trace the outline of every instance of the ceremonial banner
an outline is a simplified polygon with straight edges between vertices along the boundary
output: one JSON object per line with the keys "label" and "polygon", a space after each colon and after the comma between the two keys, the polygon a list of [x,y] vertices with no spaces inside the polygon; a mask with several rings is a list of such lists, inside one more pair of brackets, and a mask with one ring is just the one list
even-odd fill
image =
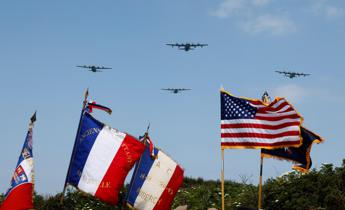
{"label": "ceremonial banner", "polygon": [[307,129],[303,127],[301,127],[302,140],[302,144],[301,146],[297,148],[291,147],[280,148],[271,150],[266,149],[262,149],[260,154],[264,157],[269,158],[274,158],[286,160],[291,161],[297,163],[301,164],[299,165],[295,165],[294,164],[293,169],[297,170],[303,173],[307,173],[311,167],[312,163],[310,155],[310,151],[313,143],[319,143],[323,141],[323,140],[319,135],[315,134]]}
{"label": "ceremonial banner", "polygon": [[34,208],[33,199],[34,172],[34,168],[32,148],[33,144],[32,137],[32,128],[33,124],[36,119],[36,114],[34,114],[31,120],[25,141],[13,176],[11,180],[10,187],[5,194],[5,199],[0,206],[0,210],[25,210]]}
{"label": "ceremonial banner", "polygon": [[72,157],[70,171],[67,178],[67,183],[73,185],[82,191],[90,194],[110,204],[116,204],[118,201],[118,195],[128,173],[145,149],[144,145],[133,137],[110,127],[98,121],[88,113],[83,113],[80,132],[78,133],[75,151]]}
{"label": "ceremonial banner", "polygon": [[221,91],[221,145],[222,149],[229,148],[273,148],[290,146],[297,147],[301,144],[300,127],[303,119],[291,105],[283,98],[276,98],[271,104],[266,104],[259,100],[236,97],[224,91]]}
{"label": "ceremonial banner", "polygon": [[147,144],[146,149],[135,168],[129,189],[127,200],[128,205],[133,209],[138,210],[169,210],[176,194],[183,181],[183,169],[173,160],[159,149],[154,148],[154,156],[151,155],[150,148],[150,144]]}

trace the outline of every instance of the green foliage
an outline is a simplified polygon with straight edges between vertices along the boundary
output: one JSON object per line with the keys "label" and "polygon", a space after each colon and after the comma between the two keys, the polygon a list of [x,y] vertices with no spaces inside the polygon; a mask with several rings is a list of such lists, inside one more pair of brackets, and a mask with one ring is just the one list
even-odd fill
{"label": "green foliage", "polygon": [[[61,194],[59,194],[52,196],[43,197],[39,195],[35,195],[35,209],[38,210],[121,210],[121,204],[114,206],[106,204],[91,196],[84,193],[78,191],[72,192],[73,191],[68,191],[63,200],[63,203],[61,203]],[[120,196],[123,194],[121,192]]]}
{"label": "green foliage", "polygon": [[[182,186],[178,192],[175,198],[172,208],[173,209],[181,205],[188,205],[188,209],[196,210],[205,209],[213,207],[221,210],[221,184],[219,180],[215,181],[205,181],[201,178],[196,179],[190,178],[185,178]],[[250,184],[242,183],[238,183],[231,181],[225,181],[225,208],[231,210],[241,206],[253,207],[254,208],[257,204],[257,187]]]}
{"label": "green foliage", "polygon": [[264,207],[267,209],[272,209],[277,210],[281,209],[288,210],[299,210],[297,209],[306,210],[322,209],[341,210],[345,210],[345,159],[342,166],[335,169],[332,164],[324,164],[319,171],[313,170],[307,174],[302,174],[297,172],[293,172],[278,178],[268,180],[264,186]]}
{"label": "green foliage", "polygon": [[[345,210],[345,158],[341,167],[335,167],[331,164],[324,164],[319,171],[313,169],[307,174],[303,174],[296,172],[292,172],[283,176],[267,180],[263,187],[263,205],[265,210],[319,210],[323,209],[338,210]],[[199,178],[196,179],[187,177],[177,194],[173,204],[172,209],[182,205],[188,205],[188,209],[197,210],[201,210],[213,207],[221,210],[221,185],[220,181],[206,180]],[[122,208],[123,201],[126,194],[127,185],[122,190],[119,196],[120,203],[115,206],[108,205],[98,200],[93,197],[77,191],[68,191],[64,198],[63,206],[60,202],[61,194],[50,196],[44,196],[35,194],[34,199],[36,210],[95,210],[101,209],[104,210],[129,210],[127,207]],[[247,177],[242,177],[242,183],[230,181],[225,181],[225,210],[234,210],[240,207],[246,207],[256,209],[257,205],[258,187],[248,183]],[[3,195],[0,195],[0,204],[4,198]]]}

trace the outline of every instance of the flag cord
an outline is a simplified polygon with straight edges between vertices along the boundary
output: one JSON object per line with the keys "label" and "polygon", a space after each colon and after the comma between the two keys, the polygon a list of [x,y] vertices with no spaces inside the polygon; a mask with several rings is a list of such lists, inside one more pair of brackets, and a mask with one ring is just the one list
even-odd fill
{"label": "flag cord", "polygon": [[260,169],[259,184],[258,200],[258,210],[262,209],[262,181],[263,165],[263,155],[261,154],[261,150],[260,153]]}
{"label": "flag cord", "polygon": [[73,148],[69,164],[68,170],[66,176],[63,191],[60,200],[60,204],[62,205],[67,186],[67,180],[70,173],[71,165],[71,163],[74,157],[75,153],[76,146],[78,137],[81,127],[83,114],[86,107],[88,95],[88,87],[86,91],[85,90],[83,105],[81,112],[79,123],[77,131]]}

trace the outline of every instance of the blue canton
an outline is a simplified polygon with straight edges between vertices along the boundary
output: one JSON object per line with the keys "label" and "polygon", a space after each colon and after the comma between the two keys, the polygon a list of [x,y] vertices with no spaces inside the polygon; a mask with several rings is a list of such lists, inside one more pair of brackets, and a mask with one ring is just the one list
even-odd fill
{"label": "blue canton", "polygon": [[222,120],[243,119],[254,119],[257,111],[257,108],[254,107],[250,105],[249,101],[245,100],[246,99],[237,98],[222,92],[221,95],[221,118]]}

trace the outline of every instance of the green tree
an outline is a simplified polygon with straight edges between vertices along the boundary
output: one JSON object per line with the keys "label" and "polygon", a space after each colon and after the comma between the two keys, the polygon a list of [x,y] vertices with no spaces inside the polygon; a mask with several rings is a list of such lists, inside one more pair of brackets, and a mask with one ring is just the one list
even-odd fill
{"label": "green tree", "polygon": [[324,164],[319,171],[313,170],[305,175],[297,172],[293,172],[278,178],[267,180],[264,186],[264,207],[267,209],[288,209],[301,209],[306,210],[320,209],[343,210],[345,209],[345,159],[343,162],[342,167],[334,168],[332,164]]}

